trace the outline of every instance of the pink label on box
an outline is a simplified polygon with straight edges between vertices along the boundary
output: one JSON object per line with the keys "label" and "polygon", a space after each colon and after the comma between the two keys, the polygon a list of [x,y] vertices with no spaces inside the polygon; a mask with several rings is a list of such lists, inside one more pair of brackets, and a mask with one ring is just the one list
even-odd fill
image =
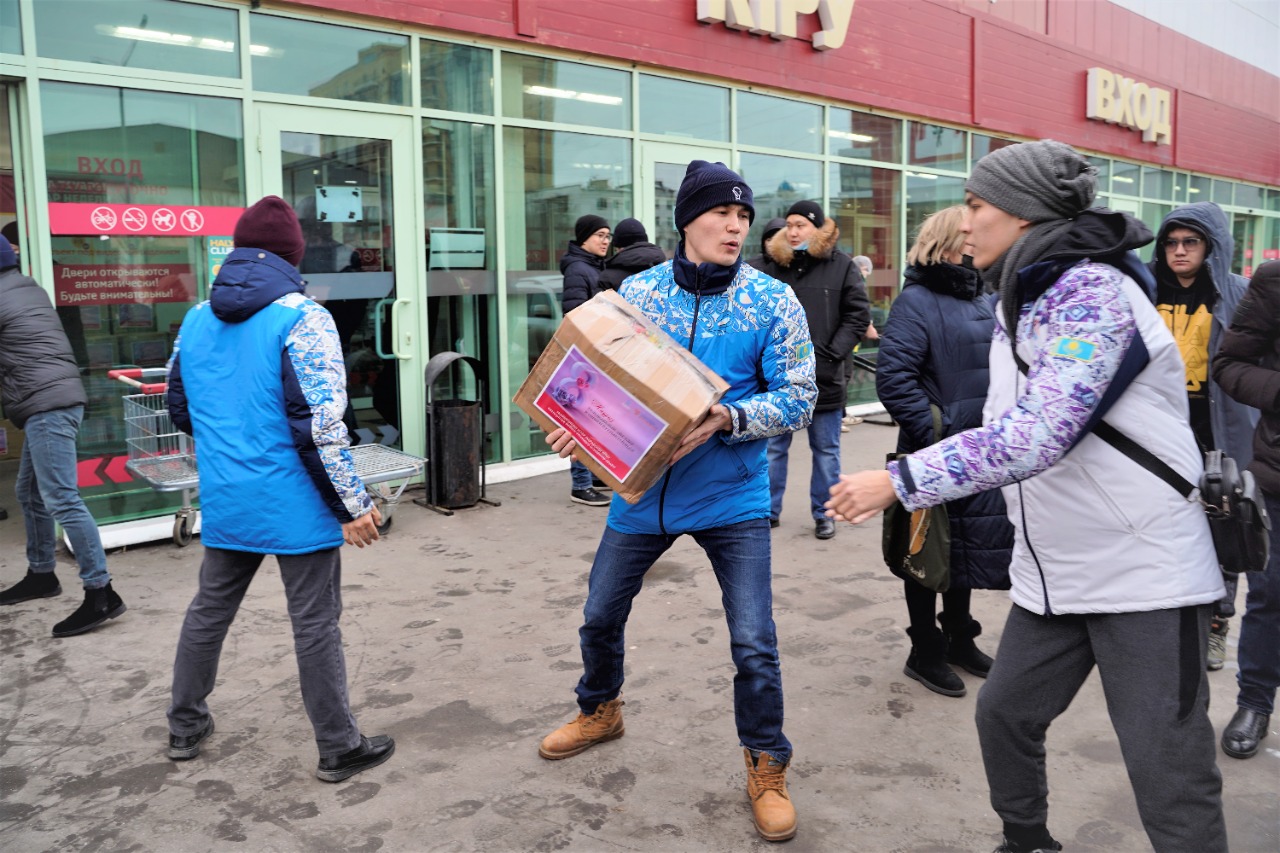
{"label": "pink label on box", "polygon": [[619,481],[624,483],[635,467],[662,434],[668,424],[589,360],[576,346],[572,345],[535,402],[537,408],[570,433],[581,449]]}

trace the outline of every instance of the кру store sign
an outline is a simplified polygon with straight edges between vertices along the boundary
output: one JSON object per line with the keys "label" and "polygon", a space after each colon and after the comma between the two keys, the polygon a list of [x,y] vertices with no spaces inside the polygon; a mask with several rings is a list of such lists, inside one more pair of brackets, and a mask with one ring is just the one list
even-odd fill
{"label": "\u043a\u0440\u0443 store sign", "polygon": [[726,27],[758,34],[767,34],[777,40],[797,38],[797,19],[800,15],[818,13],[822,30],[814,33],[812,40],[813,48],[822,51],[842,47],[847,34],[855,0],[697,0],[697,20],[706,23],[724,23]]}
{"label": "\u043a\u0440\u0443 store sign", "polygon": [[1153,87],[1099,67],[1088,69],[1087,81],[1086,117],[1118,125],[1142,132],[1143,141],[1169,145],[1172,139],[1171,116],[1171,96],[1168,90]]}

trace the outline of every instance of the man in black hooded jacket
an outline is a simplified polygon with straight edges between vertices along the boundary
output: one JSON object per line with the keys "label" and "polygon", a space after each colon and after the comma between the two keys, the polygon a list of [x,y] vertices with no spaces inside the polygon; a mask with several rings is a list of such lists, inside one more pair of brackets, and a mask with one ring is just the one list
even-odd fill
{"label": "man in black hooded jacket", "polygon": [[613,247],[616,253],[605,263],[605,267],[599,276],[598,283],[601,290],[607,289],[616,290],[627,277],[667,261],[667,257],[661,248],[649,241],[644,225],[634,218],[627,218],[618,222],[613,231]]}

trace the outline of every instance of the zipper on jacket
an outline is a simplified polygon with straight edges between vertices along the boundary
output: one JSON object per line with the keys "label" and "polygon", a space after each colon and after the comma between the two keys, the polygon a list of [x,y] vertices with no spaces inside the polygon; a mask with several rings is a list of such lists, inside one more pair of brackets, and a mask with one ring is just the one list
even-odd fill
{"label": "zipper on jacket", "polygon": [[1044,615],[1049,616],[1054,615],[1050,604],[1044,572],[1034,548],[1030,540],[1027,525],[1027,518],[1025,508],[1025,496],[1020,481],[1018,485],[1020,510],[1022,521],[1022,530],[1024,541],[1036,565],[1042,585],[1042,592],[1045,610]]}
{"label": "zipper on jacket", "polygon": [[[700,306],[701,273],[695,266],[695,304],[687,349],[692,355]],[[663,535],[667,535],[664,518],[665,497],[672,471],[670,467],[665,474],[659,500],[658,511],[658,521],[660,530]]]}

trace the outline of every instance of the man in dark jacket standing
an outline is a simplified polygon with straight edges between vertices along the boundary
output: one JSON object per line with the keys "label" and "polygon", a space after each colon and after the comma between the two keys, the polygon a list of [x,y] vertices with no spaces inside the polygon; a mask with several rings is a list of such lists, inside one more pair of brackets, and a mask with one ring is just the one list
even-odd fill
{"label": "man in dark jacket standing", "polygon": [[[1158,232],[1150,268],[1157,281],[1157,308],[1179,346],[1186,369],[1187,391],[1192,429],[1202,451],[1222,449],[1243,469],[1251,460],[1250,444],[1258,412],[1222,393],[1210,372],[1227,328],[1246,289],[1247,280],[1230,272],[1235,245],[1226,214],[1213,202],[1199,202],[1178,207],[1166,216]],[[1209,635],[1207,667],[1212,672],[1225,665],[1229,619],[1235,614],[1237,576],[1225,575],[1226,596],[1215,605]]]}
{"label": "man in dark jacket standing", "polygon": [[305,250],[295,211],[280,197],[268,196],[245,211],[234,230],[234,245],[210,291],[210,299],[187,312],[169,366],[168,403],[176,426],[195,437],[199,452],[204,554],[198,589],[183,624],[175,660],[167,756],[175,761],[195,758],[215,727],[206,699],[215,687],[222,644],[246,592],[266,554],[276,554],[292,624],[303,702],[311,721],[320,757],[316,776],[333,783],[387,761],[396,746],[389,736],[363,737],[351,712],[339,620],[342,607],[340,547],[344,542],[362,547],[378,539],[379,514],[354,469],[342,416],[347,404],[346,379],[338,333],[331,314],[303,294],[304,284],[297,269]]}
{"label": "man in dark jacket standing", "polygon": [[[806,200],[794,203],[786,215],[786,226],[767,242],[763,271],[793,288],[806,314],[815,354],[818,397],[811,425],[807,429],[813,460],[810,488],[811,511],[817,539],[829,539],[835,535],[835,523],[825,515],[825,501],[840,476],[840,436],[845,399],[844,361],[863,337],[870,322],[870,309],[863,279],[850,258],[836,248],[839,232],[834,220],[825,217],[818,203]],[[788,456],[793,433],[787,433],[770,438],[768,451],[771,491],[771,524],[777,527],[786,485]]]}
{"label": "man in dark jacket standing", "polygon": [[615,253],[606,263],[604,271],[599,275],[599,289],[617,290],[623,279],[667,261],[666,255],[661,248],[649,241],[644,225],[637,219],[627,218],[618,222],[612,233],[612,243]]}
{"label": "man in dark jacket standing", "polygon": [[[565,314],[592,298],[601,290],[599,280],[612,239],[608,222],[598,215],[588,214],[580,217],[575,224],[575,239],[569,242],[565,255],[560,259],[560,268],[564,278],[562,290],[562,309]],[[610,498],[597,490],[596,481],[591,472],[584,464],[574,460],[570,463],[571,479],[571,501],[590,506],[609,506]]]}
{"label": "man in dark jacket standing", "polygon": [[1236,400],[1262,411],[1253,439],[1253,459],[1248,468],[1263,491],[1271,522],[1271,556],[1264,572],[1248,574],[1248,591],[1237,653],[1239,667],[1237,710],[1222,734],[1221,747],[1230,756],[1243,759],[1255,755],[1267,733],[1280,681],[1280,260],[1259,266],[1222,340],[1211,374],[1222,390]]}
{"label": "man in dark jacket standing", "polygon": [[113,588],[97,526],[78,491],[76,439],[87,399],[70,345],[47,294],[32,278],[20,274],[15,253],[6,238],[0,236],[0,385],[5,413],[25,434],[16,487],[26,526],[28,571],[22,580],[0,593],[0,604],[7,605],[60,595],[61,587],[55,574],[57,537],[54,523],[61,524],[74,550],[84,591],[84,601],[73,614],[53,627],[54,638],[81,634],[123,614],[127,608]]}

